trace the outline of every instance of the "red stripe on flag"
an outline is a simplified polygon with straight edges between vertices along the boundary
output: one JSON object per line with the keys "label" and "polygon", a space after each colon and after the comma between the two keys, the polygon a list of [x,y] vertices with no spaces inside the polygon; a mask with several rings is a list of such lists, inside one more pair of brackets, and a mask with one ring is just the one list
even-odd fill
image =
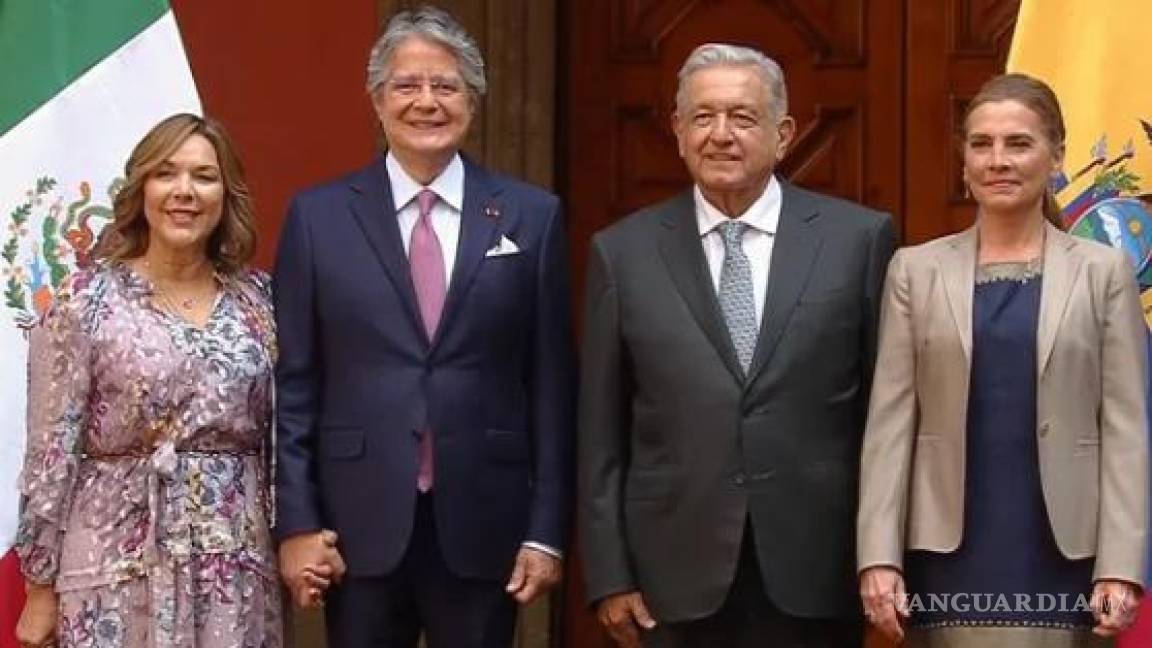
{"label": "red stripe on flag", "polygon": [[1152,648],[1152,602],[1149,597],[1145,595],[1137,619],[1133,626],[1118,639],[1118,648]]}
{"label": "red stripe on flag", "polygon": [[19,569],[18,559],[14,551],[9,551],[0,560],[0,648],[19,648],[15,638],[15,627],[24,603],[24,581]]}

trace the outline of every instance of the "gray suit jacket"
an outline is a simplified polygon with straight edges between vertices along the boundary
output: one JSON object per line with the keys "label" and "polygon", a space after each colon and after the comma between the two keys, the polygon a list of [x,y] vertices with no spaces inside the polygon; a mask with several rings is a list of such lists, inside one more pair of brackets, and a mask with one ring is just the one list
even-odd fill
{"label": "gray suit jacket", "polygon": [[853,557],[853,531],[859,451],[872,370],[881,285],[894,242],[889,216],[783,183],[783,206],[772,257],[762,326],[748,378],[743,377],[723,320],[698,233],[691,191],[637,213],[598,233],[593,240],[588,274],[579,426],[580,526],[589,599],[639,588],[660,621],[686,620],[709,615],[721,606],[734,576],[746,523],[754,525],[757,553],[768,595],[786,612],[810,618],[857,615]]}
{"label": "gray suit jacket", "polygon": [[[1146,413],[1146,330],[1131,266],[1122,252],[1049,228],[1045,240],[1037,348],[1037,435],[1042,488],[1051,526],[1062,554],[1071,559],[1096,556],[1095,576],[1140,583],[1144,580],[1148,516],[1148,432]],[[978,232],[973,229],[899,251],[892,261],[885,291],[880,347],[863,457],[858,533],[859,568],[902,565],[904,550],[917,549],[945,552],[956,550],[963,537],[966,424],[972,337],[972,308]]]}

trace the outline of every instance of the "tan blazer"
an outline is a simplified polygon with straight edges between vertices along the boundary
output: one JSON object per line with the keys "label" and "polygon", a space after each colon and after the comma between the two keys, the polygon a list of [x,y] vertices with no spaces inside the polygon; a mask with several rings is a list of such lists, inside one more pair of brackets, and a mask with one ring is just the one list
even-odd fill
{"label": "tan blazer", "polygon": [[[1096,556],[1095,577],[1144,582],[1148,515],[1148,433],[1145,384],[1147,370],[1146,331],[1132,268],[1123,253],[1103,245],[1071,236],[1049,225],[1044,246],[1043,277],[1037,339],[1037,430],[1042,488],[1055,539],[1063,555],[1071,559]],[[966,424],[972,337],[972,306],[977,250],[977,228],[970,230],[898,251],[890,263],[882,309],[878,357],[863,448],[858,519],[858,568],[885,565],[901,568],[905,550],[954,551],[963,537]]]}

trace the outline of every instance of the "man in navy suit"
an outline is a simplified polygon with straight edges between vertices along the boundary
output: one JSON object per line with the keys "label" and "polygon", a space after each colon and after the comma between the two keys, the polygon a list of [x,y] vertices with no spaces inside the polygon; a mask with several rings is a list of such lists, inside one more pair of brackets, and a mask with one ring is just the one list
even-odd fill
{"label": "man in navy suit", "polygon": [[473,39],[446,13],[426,8],[395,15],[374,47],[368,65],[368,89],[388,143],[388,154],[361,171],[300,193],[291,204],[280,243],[274,279],[280,354],[278,365],[278,524],[282,575],[295,593],[323,590],[343,560],[348,571],[327,593],[325,608],[330,646],[414,647],[423,632],[431,648],[505,647],[511,643],[517,604],[527,604],[558,583],[571,510],[574,389],[566,239],[557,198],[545,191],[482,169],[458,153],[485,87],[482,59]]}

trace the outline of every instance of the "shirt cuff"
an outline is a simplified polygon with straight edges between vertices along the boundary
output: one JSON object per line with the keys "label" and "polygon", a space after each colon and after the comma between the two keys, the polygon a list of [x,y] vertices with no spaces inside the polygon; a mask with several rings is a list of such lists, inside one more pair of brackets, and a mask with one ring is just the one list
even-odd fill
{"label": "shirt cuff", "polygon": [[548,545],[531,541],[522,542],[522,547],[533,549],[549,555],[559,560],[563,560],[563,553],[560,551]]}

